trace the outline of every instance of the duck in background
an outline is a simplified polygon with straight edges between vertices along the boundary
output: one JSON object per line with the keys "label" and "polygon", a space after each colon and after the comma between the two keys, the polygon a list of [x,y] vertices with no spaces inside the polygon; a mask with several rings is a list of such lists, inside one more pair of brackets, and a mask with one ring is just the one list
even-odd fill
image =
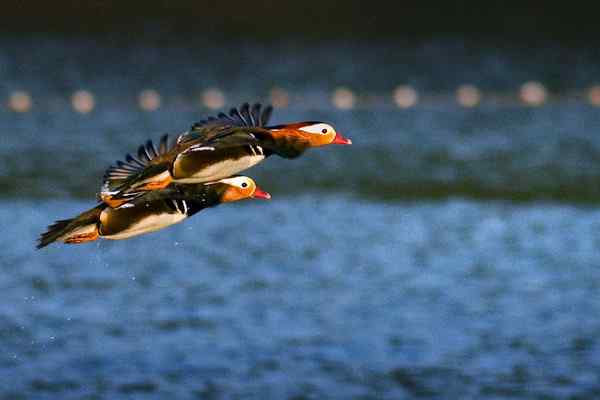
{"label": "duck in background", "polygon": [[257,103],[252,106],[247,103],[238,108],[232,108],[228,114],[222,113],[196,123],[186,132],[182,134],[171,144],[167,134],[161,138],[158,148],[150,140],[138,149],[137,157],[127,154],[125,161],[118,161],[106,171],[99,196],[100,200],[112,207],[117,207],[150,191],[164,188],[173,183],[201,183],[215,181],[241,172],[257,164],[273,154],[290,159],[298,157],[308,149],[333,144],[348,145],[353,142],[337,132],[331,124],[317,121],[309,121],[267,126],[272,110],[271,106],[263,107]]}
{"label": "duck in background", "polygon": [[237,201],[250,198],[270,199],[270,194],[260,189],[252,179],[244,176],[234,176],[213,182],[201,184],[171,184],[165,188],[148,192],[127,203],[115,208],[109,207],[106,203],[102,203],[95,207],[82,213],[75,218],[58,221],[48,227],[48,231],[40,235],[37,247],[39,249],[57,241],[72,244],[93,241],[101,237],[108,239],[123,239],[155,231],[180,222],[206,208],[214,207],[222,203]]}

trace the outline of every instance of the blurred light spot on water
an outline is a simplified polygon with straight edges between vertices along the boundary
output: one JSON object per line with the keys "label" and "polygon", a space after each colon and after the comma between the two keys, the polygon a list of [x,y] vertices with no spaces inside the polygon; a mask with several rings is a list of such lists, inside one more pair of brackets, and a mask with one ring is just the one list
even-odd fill
{"label": "blurred light spot on water", "polygon": [[146,111],[155,111],[160,107],[161,103],[161,98],[158,92],[154,90],[150,89],[146,89],[141,92],[139,96],[139,104],[140,108]]}
{"label": "blurred light spot on water", "polygon": [[533,106],[538,106],[543,104],[546,100],[547,96],[547,92],[545,87],[539,82],[534,81],[530,81],[523,84],[520,89],[520,97],[521,101],[528,105]]}
{"label": "blurred light spot on water", "polygon": [[273,87],[270,92],[270,100],[274,108],[286,108],[289,104],[289,96],[288,92],[284,89],[277,87]]}
{"label": "blurred light spot on water", "polygon": [[80,113],[88,113],[92,111],[95,106],[95,102],[93,94],[88,91],[84,90],[77,90],[72,96],[71,100],[72,106],[74,110]]}
{"label": "blurred light spot on water", "polygon": [[27,92],[21,91],[14,91],[10,96],[8,105],[10,109],[16,112],[25,112],[29,111],[32,105],[32,101],[30,96]]}
{"label": "blurred light spot on water", "polygon": [[219,109],[224,107],[225,103],[225,96],[221,90],[214,88],[205,90],[202,94],[202,104],[210,109]]}
{"label": "blurred light spot on water", "polygon": [[593,85],[588,91],[588,99],[591,104],[595,106],[600,106],[600,85]]}
{"label": "blurred light spot on water", "polygon": [[410,86],[406,85],[402,85],[397,87],[394,91],[393,95],[393,99],[396,105],[400,108],[409,108],[414,106],[418,101],[418,94],[415,89]]}
{"label": "blurred light spot on water", "polygon": [[456,97],[459,104],[465,107],[473,107],[479,104],[481,98],[481,94],[478,88],[472,85],[466,84],[460,86],[457,90]]}
{"label": "blurred light spot on water", "polygon": [[333,105],[337,108],[345,110],[354,108],[355,103],[355,96],[353,92],[349,88],[343,87],[337,87],[334,92],[332,99]]}

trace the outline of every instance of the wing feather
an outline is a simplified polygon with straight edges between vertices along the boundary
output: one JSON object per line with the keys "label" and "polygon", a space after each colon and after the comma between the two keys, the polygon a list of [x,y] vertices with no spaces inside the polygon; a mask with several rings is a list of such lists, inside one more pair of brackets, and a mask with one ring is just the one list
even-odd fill
{"label": "wing feather", "polygon": [[151,178],[153,174],[159,174],[164,169],[160,167],[160,158],[171,151],[176,144],[174,143],[170,144],[169,135],[165,134],[160,139],[158,149],[150,139],[143,145],[138,148],[137,157],[130,154],[125,155],[125,161],[118,160],[105,171],[100,197],[123,198],[137,195],[136,190],[128,191],[134,187],[136,182],[142,180]]}
{"label": "wing feather", "polygon": [[263,107],[261,103],[256,103],[251,106],[246,102],[239,107],[230,109],[228,115],[222,112],[215,116],[208,117],[193,124],[189,131],[179,136],[178,143],[183,143],[191,141],[199,141],[212,139],[216,136],[222,136],[224,131],[231,130],[231,128],[259,128],[264,127],[268,124],[272,111],[272,106]]}

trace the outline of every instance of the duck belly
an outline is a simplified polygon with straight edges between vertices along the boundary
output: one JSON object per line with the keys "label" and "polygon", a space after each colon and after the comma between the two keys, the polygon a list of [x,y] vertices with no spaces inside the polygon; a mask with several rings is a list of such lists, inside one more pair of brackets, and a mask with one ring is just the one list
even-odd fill
{"label": "duck belly", "polygon": [[139,235],[156,231],[180,222],[187,217],[182,213],[148,211],[144,213],[139,207],[133,207],[129,209],[127,208],[108,209],[101,216],[100,234],[103,238],[116,240],[123,239]]}
{"label": "duck belly", "polygon": [[174,170],[174,181],[178,183],[198,183],[214,181],[232,176],[253,166],[264,160],[265,156],[257,154],[258,155],[247,155],[234,159],[225,159],[210,163],[203,162],[193,163],[192,160],[186,160],[188,165],[192,161],[191,165],[184,169],[184,162],[181,163],[181,168],[178,169],[176,164]]}

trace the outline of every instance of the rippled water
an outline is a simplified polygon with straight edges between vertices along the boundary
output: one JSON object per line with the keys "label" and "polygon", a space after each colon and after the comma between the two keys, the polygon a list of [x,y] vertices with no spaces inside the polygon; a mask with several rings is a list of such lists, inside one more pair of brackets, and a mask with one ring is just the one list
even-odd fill
{"label": "rippled water", "polygon": [[[112,45],[75,42],[8,40],[0,54],[0,76],[4,90],[29,89],[35,103],[31,112],[21,114],[0,110],[2,129],[0,148],[0,264],[0,398],[39,398],[281,398],[592,398],[600,391],[599,248],[599,112],[582,101],[560,98],[538,109],[490,102],[469,110],[447,101],[400,111],[387,104],[340,112],[328,104],[329,91],[339,84],[354,84],[357,90],[386,91],[402,80],[411,80],[418,88],[446,90],[468,80],[501,91],[525,79],[540,79],[562,90],[588,84],[598,64],[587,53],[558,49],[576,65],[567,75],[564,65],[535,61],[555,57],[547,48],[526,52],[442,43],[418,47],[349,45],[243,46],[233,56],[226,46],[196,46]],[[33,250],[36,237],[52,220],[68,217],[92,205],[104,167],[138,145],[167,131],[179,133],[208,112],[192,103],[197,89],[220,86],[232,103],[264,97],[270,86],[284,82],[304,99],[274,113],[274,122],[308,119],[329,120],[354,141],[354,146],[316,149],[295,162],[273,158],[247,173],[274,196],[270,202],[251,201],[207,210],[175,227],[129,240]],[[68,94],[84,86],[96,95],[97,108],[82,116],[69,109]],[[134,97],[145,87],[157,88],[167,101],[157,112],[139,112]],[[262,65],[270,53],[288,60]],[[34,47],[44,64],[32,64],[30,54]],[[216,63],[201,62],[206,55]]]}
{"label": "rippled water", "polygon": [[486,204],[462,200],[405,202],[387,204],[318,194],[213,209],[169,230],[128,241],[51,248],[43,252],[27,251],[39,229],[39,222],[86,207],[83,202],[2,203],[2,220],[7,223],[6,235],[22,240],[9,248],[2,278],[2,361],[0,365],[3,393],[26,391],[67,395],[137,393],[206,393],[280,398],[296,395],[319,398],[336,393],[336,397],[365,396],[393,398],[402,394],[449,397],[590,394],[598,390],[600,307],[597,255],[600,214],[597,210],[554,205],[532,207],[495,202]]}

